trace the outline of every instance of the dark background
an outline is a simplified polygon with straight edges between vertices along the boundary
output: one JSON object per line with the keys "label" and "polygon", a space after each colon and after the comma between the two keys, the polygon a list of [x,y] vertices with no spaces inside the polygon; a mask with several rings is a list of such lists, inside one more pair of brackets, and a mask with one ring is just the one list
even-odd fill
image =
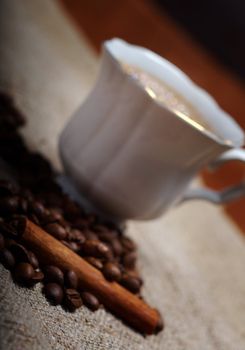
{"label": "dark background", "polygon": [[245,0],[155,0],[160,9],[164,9],[168,13],[184,27],[195,39],[199,41],[219,59],[224,64],[245,81]]}

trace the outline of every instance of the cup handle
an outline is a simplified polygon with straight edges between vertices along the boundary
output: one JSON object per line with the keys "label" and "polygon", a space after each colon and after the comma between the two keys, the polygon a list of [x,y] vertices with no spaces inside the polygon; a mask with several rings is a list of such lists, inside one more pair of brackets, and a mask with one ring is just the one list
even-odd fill
{"label": "cup handle", "polygon": [[[228,187],[227,187],[220,191],[211,190],[206,188],[200,188],[188,189],[182,198],[180,202],[184,202],[184,201],[196,199],[197,200],[206,200],[215,204],[224,204],[239,198],[245,195],[245,180],[238,184]],[[234,161],[234,160],[238,161],[245,162],[245,150],[238,148],[240,149],[232,149],[223,153],[222,155],[209,165],[209,170],[214,170],[223,164],[229,161]]]}

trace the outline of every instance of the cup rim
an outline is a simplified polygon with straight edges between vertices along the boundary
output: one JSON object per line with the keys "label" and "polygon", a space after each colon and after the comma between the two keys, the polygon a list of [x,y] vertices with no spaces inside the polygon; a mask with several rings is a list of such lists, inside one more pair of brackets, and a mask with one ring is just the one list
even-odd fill
{"label": "cup rim", "polygon": [[[148,73],[161,80],[183,96],[202,116],[207,123],[211,124],[216,131],[212,132],[199,125],[199,123],[192,123],[190,118],[171,110],[172,114],[178,117],[193,128],[197,130],[209,138],[222,145],[229,147],[241,147],[244,143],[244,132],[232,117],[222,109],[211,95],[191,80],[184,72],[171,62],[150,50],[139,46],[130,44],[123,40],[118,38],[114,38],[104,42],[104,48],[106,51],[118,65],[120,70],[124,71],[120,61],[136,66],[144,70]],[[145,91],[144,86],[135,79],[132,80]],[[155,101],[160,107],[164,108],[163,104],[156,100]],[[221,134],[221,126],[222,124],[222,137]],[[203,115],[206,110],[206,116]]]}

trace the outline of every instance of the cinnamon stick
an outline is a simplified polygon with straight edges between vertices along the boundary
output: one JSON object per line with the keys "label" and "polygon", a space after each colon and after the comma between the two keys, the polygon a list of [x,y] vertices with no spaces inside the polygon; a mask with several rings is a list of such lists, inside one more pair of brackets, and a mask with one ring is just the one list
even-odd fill
{"label": "cinnamon stick", "polygon": [[45,262],[45,264],[52,264],[58,266],[63,270],[67,270],[71,269],[75,271],[78,277],[79,283],[79,287],[87,290],[97,296],[101,303],[115,315],[133,328],[142,333],[147,334],[152,334],[158,332],[161,322],[161,317],[157,310],[152,308],[136,296],[131,293],[116,282],[110,282],[106,280],[101,272],[95,268],[82,258],[46,232],[38,226],[27,219],[25,225],[21,239],[38,256],[39,260]]}

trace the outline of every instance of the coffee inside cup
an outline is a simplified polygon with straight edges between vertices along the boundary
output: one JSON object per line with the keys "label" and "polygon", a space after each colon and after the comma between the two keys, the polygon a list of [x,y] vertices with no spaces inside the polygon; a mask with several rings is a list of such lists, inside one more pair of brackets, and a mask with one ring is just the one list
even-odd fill
{"label": "coffee inside cup", "polygon": [[199,128],[214,132],[210,126],[203,118],[197,110],[180,94],[172,88],[159,79],[138,67],[121,62],[121,65],[124,71],[128,74],[134,79],[138,81],[150,96],[182,118],[191,124]]}

